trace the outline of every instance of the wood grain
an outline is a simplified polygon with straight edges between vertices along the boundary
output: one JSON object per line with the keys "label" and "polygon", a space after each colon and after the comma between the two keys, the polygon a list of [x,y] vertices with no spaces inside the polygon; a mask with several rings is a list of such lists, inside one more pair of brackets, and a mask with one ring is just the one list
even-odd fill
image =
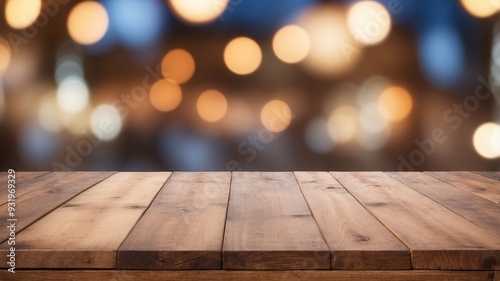
{"label": "wood grain", "polygon": [[119,250],[118,257],[119,268],[126,269],[221,269],[221,258],[222,244],[231,177],[231,173],[227,172],[195,173],[175,172],[159,194],[151,206],[132,231]]}
{"label": "wood grain", "polygon": [[388,175],[380,172],[342,173],[333,173],[337,180],[373,214],[399,237],[412,250],[412,269],[457,269],[491,270],[500,269],[500,237],[452,212],[448,209],[396,180]]}
{"label": "wood grain", "polygon": [[315,219],[332,253],[332,269],[411,269],[410,252],[399,240],[378,221],[361,205],[327,172],[295,172],[296,178]]}
{"label": "wood grain", "polygon": [[[16,187],[16,210],[15,214],[18,221],[16,223],[16,231],[18,232],[25,228],[37,220],[58,207],[80,193],[113,174],[113,172],[75,172],[71,173],[63,172],[54,172],[22,183]],[[0,229],[6,229],[8,216],[7,207],[7,203],[3,203],[0,207]],[[9,233],[1,231],[0,234],[0,241],[3,242],[9,237]]]}
{"label": "wood grain", "polygon": [[[16,171],[15,176],[15,184],[19,184],[46,174],[50,173],[51,172],[45,171],[36,172],[24,171]],[[7,184],[7,180],[12,178],[13,177],[8,178],[8,172],[0,172],[0,186],[3,186]],[[3,199],[6,193],[6,191],[3,187],[1,190],[0,188],[0,198],[2,198]]]}
{"label": "wood grain", "polygon": [[496,271],[494,274],[495,274],[494,281],[500,281],[500,271]]}
{"label": "wood grain", "polygon": [[[24,180],[19,181],[19,176],[16,172],[16,198],[18,198],[25,194],[39,189],[44,187],[58,185],[64,180],[62,180],[65,176],[84,175],[81,173],[77,172],[69,174],[66,172],[55,172],[49,173],[42,174],[37,177],[30,178],[28,177],[35,175],[30,173],[28,176],[24,176]],[[3,188],[0,191],[0,204],[4,204],[7,200],[7,189]],[[7,182],[7,177],[1,183],[3,187]],[[19,172],[19,174],[24,174],[24,172]]]}
{"label": "wood grain", "polygon": [[444,206],[465,218],[495,233],[500,237],[500,205],[470,192],[425,174],[417,172],[395,172],[387,174],[403,183]]}
{"label": "wood grain", "polygon": [[42,279],[48,281],[87,280],[133,281],[138,280],[148,281],[165,280],[179,281],[188,280],[226,281],[237,280],[245,281],[268,280],[303,280],[326,281],[336,280],[359,281],[451,281],[492,281],[494,273],[491,271],[441,271],[411,270],[403,271],[391,270],[387,271],[381,270],[368,271],[362,270],[309,270],[287,271],[242,271],[220,270],[177,270],[173,271],[153,270],[149,271],[135,270],[68,270],[62,271],[46,270],[42,271],[38,270],[20,270],[13,274],[4,271],[0,272],[0,279],[4,280],[21,281],[37,281]]}
{"label": "wood grain", "polygon": [[487,177],[498,180],[500,181],[500,171],[471,171],[474,173]]}
{"label": "wood grain", "polygon": [[274,270],[291,269],[330,269],[330,259],[328,247],[323,239],[297,184],[292,172],[233,172],[230,196],[223,247],[223,268],[228,269],[270,269]]}
{"label": "wood grain", "polygon": [[[17,253],[17,263],[24,268],[116,268],[116,252],[121,244],[168,178],[171,173],[165,172],[163,173],[119,173],[112,176],[82,193],[49,214],[17,235],[16,248],[20,249]],[[5,253],[1,256],[2,264],[6,264]],[[7,248],[4,242],[2,249]]]}
{"label": "wood grain", "polygon": [[482,176],[474,173],[468,172],[427,172],[425,173],[442,180],[450,183],[463,189],[474,193],[496,203],[500,203],[500,185],[498,181],[493,179]]}

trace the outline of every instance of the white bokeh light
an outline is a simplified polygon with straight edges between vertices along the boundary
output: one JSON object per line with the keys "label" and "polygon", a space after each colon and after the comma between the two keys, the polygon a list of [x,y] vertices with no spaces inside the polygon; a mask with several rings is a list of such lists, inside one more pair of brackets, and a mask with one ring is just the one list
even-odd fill
{"label": "white bokeh light", "polygon": [[90,119],[90,126],[91,130],[95,137],[101,140],[106,141],[112,140],[116,138],[120,132],[122,128],[122,120],[119,111],[113,106],[107,104],[103,104],[96,107],[92,112]]}
{"label": "white bokeh light", "polygon": [[68,113],[77,113],[81,111],[88,105],[89,101],[89,91],[87,86],[84,80],[78,77],[68,77],[61,82],[58,88],[57,93],[57,102],[60,108],[64,111]]}

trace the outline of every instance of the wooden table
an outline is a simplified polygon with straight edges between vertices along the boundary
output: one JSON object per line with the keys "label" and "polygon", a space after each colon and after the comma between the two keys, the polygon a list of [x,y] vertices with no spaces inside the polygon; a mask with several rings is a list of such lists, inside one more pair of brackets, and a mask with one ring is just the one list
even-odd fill
{"label": "wooden table", "polygon": [[9,237],[7,215],[7,173],[0,173],[0,211],[1,266],[0,280],[99,280],[278,280],[293,279],[316,280],[500,280],[500,172],[220,172],[17,172],[16,177],[16,198],[15,275],[8,272]]}

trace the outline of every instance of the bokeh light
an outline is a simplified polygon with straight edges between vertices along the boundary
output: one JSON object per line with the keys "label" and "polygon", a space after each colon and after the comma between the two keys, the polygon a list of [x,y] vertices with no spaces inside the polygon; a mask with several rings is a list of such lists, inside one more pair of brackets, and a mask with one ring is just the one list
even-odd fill
{"label": "bokeh light", "polygon": [[11,50],[9,44],[5,39],[0,37],[0,77],[4,74],[8,67],[10,63],[11,59]]}
{"label": "bokeh light", "polygon": [[195,71],[195,62],[193,58],[190,53],[182,49],[175,49],[168,52],[163,58],[161,63],[161,67],[162,73],[165,78],[171,79],[175,81],[180,84],[184,83],[190,80],[193,75]]}
{"label": "bokeh light", "polygon": [[205,24],[213,21],[223,13],[227,6],[230,0],[167,0],[174,13],[177,17],[187,23],[194,24]]}
{"label": "bokeh light", "polygon": [[283,27],[277,31],[273,38],[272,44],[274,52],[279,59],[284,62],[289,63],[296,63],[301,61],[305,58],[309,51],[310,47],[310,42],[309,37],[305,30],[301,27],[296,25],[288,25]]}
{"label": "bokeh light", "polygon": [[57,102],[56,97],[51,95],[44,98],[39,108],[38,113],[38,120],[42,127],[46,130],[50,132],[58,132],[62,130],[64,126],[61,119],[60,109]]}
{"label": "bokeh light", "polygon": [[383,91],[379,98],[378,103],[378,108],[381,115],[386,119],[390,121],[395,122],[400,121],[406,118],[410,113],[412,109],[413,105],[412,97],[407,90],[401,87],[397,86],[392,86]]}
{"label": "bokeh light", "polygon": [[238,136],[245,136],[249,134],[249,133],[256,124],[258,122],[254,116],[255,114],[251,105],[245,100],[238,97],[234,97],[228,100],[228,110],[226,115],[224,119],[224,123],[227,133]]}
{"label": "bokeh light", "polygon": [[7,0],[5,6],[5,15],[7,23],[13,28],[18,29],[22,29],[28,27],[33,24],[41,12],[42,4],[42,0]]}
{"label": "bokeh light", "polygon": [[473,137],[473,144],[475,149],[478,154],[485,158],[490,159],[500,157],[500,125],[492,122],[488,122],[481,125],[475,130]]}
{"label": "bokeh light", "polygon": [[69,15],[67,25],[68,31],[72,39],[77,43],[85,45],[94,44],[104,37],[109,25],[109,18],[106,10],[100,3],[93,1],[85,1],[74,6]]}
{"label": "bokeh light", "polygon": [[497,12],[500,7],[499,3],[498,5],[498,0],[461,0],[460,2],[467,12],[468,12],[472,15],[479,18],[485,18],[490,16]]}
{"label": "bokeh light", "polygon": [[360,124],[363,129],[370,132],[377,133],[381,132],[388,128],[389,124],[387,120],[381,114],[377,103],[368,103],[363,106],[360,111]]}
{"label": "bokeh light", "polygon": [[459,82],[465,66],[465,52],[461,38],[457,30],[452,27],[444,26],[435,26],[423,32],[419,41],[419,56],[423,72],[426,78],[433,84],[444,89],[450,89]]}
{"label": "bokeh light", "polygon": [[321,118],[318,117],[309,122],[305,130],[304,136],[307,147],[312,151],[318,154],[325,154],[329,152],[334,148],[335,142],[332,138],[328,131],[328,123]]}
{"label": "bokeh light", "polygon": [[109,14],[110,22],[110,33],[115,32],[117,37],[124,45],[133,49],[142,49],[154,45],[165,31],[167,24],[168,16],[165,12],[165,3],[161,0],[151,0],[147,1],[139,0],[104,0],[103,4],[106,8]]}
{"label": "bokeh light", "polygon": [[94,136],[100,140],[107,141],[113,140],[117,137],[120,132],[122,128],[122,119],[118,110],[114,106],[106,104],[101,104],[94,109],[91,114],[90,121],[90,128]]}
{"label": "bokeh light", "polygon": [[252,73],[257,70],[261,63],[262,57],[261,49],[257,43],[253,40],[247,37],[239,37],[230,41],[225,48],[224,53],[224,61],[227,67],[233,72],[240,75],[246,75]]}
{"label": "bokeh light", "polygon": [[352,106],[348,105],[344,105],[335,109],[330,115],[328,119],[328,131],[330,136],[333,141],[337,141],[339,143],[345,143],[353,139],[357,131],[358,123],[358,110]]}
{"label": "bokeh light", "polygon": [[344,11],[336,6],[330,5],[318,5],[308,10],[300,16],[299,25],[303,27],[309,36],[311,44],[310,50],[302,63],[309,72],[320,77],[328,78],[340,75],[345,73],[353,67],[359,60],[363,51],[356,43],[354,39],[348,30]]}
{"label": "bokeh light", "polygon": [[199,116],[204,120],[208,122],[216,122],[222,119],[225,115],[227,111],[227,101],[224,95],[218,91],[214,90],[209,90],[202,93],[198,98],[196,106]]}
{"label": "bokeh light", "polygon": [[280,132],[284,130],[289,126],[291,122],[292,116],[291,110],[287,103],[283,101],[279,100],[272,100],[265,104],[261,111],[261,121],[264,127],[268,130],[272,132]]}
{"label": "bokeh light", "polygon": [[163,79],[158,81],[151,87],[149,97],[150,101],[154,108],[160,111],[165,112],[171,111],[178,107],[181,102],[182,98],[182,91],[179,85],[175,81],[167,79]]}
{"label": "bokeh light", "polygon": [[366,45],[373,45],[382,42],[389,34],[391,27],[391,16],[385,7],[380,3],[373,1],[362,1],[356,3],[349,9],[347,19],[349,29],[354,38],[360,43]]}
{"label": "bokeh light", "polygon": [[65,112],[72,113],[76,113],[81,111],[88,105],[89,101],[89,91],[87,86],[84,80],[78,77],[73,76],[65,79],[61,82],[57,90],[57,102],[60,108]]}
{"label": "bokeh light", "polygon": [[47,167],[55,158],[60,150],[62,143],[60,135],[46,131],[39,124],[35,123],[29,123],[20,128],[19,137],[19,155],[22,163],[31,169],[38,169]]}

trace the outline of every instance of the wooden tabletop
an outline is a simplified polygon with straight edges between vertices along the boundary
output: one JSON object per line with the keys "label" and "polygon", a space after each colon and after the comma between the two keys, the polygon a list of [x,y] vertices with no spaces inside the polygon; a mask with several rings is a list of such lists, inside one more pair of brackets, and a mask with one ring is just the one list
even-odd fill
{"label": "wooden tabletop", "polygon": [[[116,270],[157,270],[166,270],[172,274],[178,270],[218,270],[230,275],[236,270],[252,275],[251,271],[266,270],[258,274],[271,274],[268,270],[306,273],[339,270],[336,274],[348,271],[376,272],[380,271],[396,273],[410,271],[420,274],[455,272],[468,275],[459,280],[493,280],[495,270],[500,272],[500,172],[218,172],[16,172],[16,270],[30,272],[42,269],[98,269],[107,274]],[[0,173],[0,241],[0,266],[6,270],[9,232],[4,231],[7,227],[7,173]]]}

